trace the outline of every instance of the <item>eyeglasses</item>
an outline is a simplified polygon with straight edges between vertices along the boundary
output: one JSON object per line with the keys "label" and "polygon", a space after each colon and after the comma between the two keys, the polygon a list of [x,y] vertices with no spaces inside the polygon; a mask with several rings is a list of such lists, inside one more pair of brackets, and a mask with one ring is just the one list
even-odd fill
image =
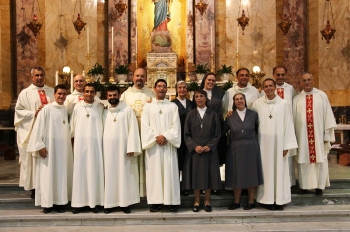
{"label": "eyeglasses", "polygon": [[308,79],[303,79],[302,82],[305,83],[310,82],[314,79],[310,78]]}
{"label": "eyeglasses", "polygon": [[285,74],[283,73],[280,73],[276,74],[276,76],[285,76]]}

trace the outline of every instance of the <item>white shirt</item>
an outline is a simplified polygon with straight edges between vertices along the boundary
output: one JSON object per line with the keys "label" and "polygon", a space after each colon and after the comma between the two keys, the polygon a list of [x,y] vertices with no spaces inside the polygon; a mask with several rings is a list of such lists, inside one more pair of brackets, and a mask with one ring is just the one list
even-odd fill
{"label": "white shirt", "polygon": [[212,97],[212,90],[210,90],[202,89],[207,92],[207,97],[210,101]]}
{"label": "white shirt", "polygon": [[246,112],[246,107],[245,109],[241,111],[238,109],[237,108],[237,112],[242,121],[244,121],[245,116]]}
{"label": "white shirt", "polygon": [[177,97],[177,98],[184,107],[186,110],[186,98],[183,100],[181,100],[181,99]]}
{"label": "white shirt", "polygon": [[206,111],[207,107],[201,108],[197,107],[199,113],[201,118],[203,119],[204,115]]}

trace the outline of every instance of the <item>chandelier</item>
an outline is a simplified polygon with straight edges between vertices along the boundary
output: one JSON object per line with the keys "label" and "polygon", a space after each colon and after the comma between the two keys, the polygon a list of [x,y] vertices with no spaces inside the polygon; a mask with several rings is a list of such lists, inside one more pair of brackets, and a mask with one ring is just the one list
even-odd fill
{"label": "chandelier", "polygon": [[[73,22],[74,27],[78,34],[79,35],[78,38],[80,38],[80,35],[82,30],[85,26],[86,24],[82,19],[80,16],[80,15],[82,12],[82,7],[81,0],[80,1],[80,13],[78,13],[78,16],[76,20],[74,21]],[[76,1],[75,7],[73,15],[73,20],[74,18],[75,11],[77,4],[77,2],[79,1]]]}
{"label": "chandelier", "polygon": [[[330,40],[333,39],[331,38],[335,39],[335,36],[334,35],[336,31],[335,26],[333,26],[333,29],[331,25],[330,26],[330,21],[331,20],[327,19],[327,23],[324,29],[319,32],[322,34],[322,40],[325,39],[327,44],[327,50],[329,47]],[[322,24],[324,24],[324,20],[327,9],[328,8],[329,8],[328,13],[329,15],[329,10],[332,16],[333,25],[335,25],[334,23],[334,19],[333,15],[331,2],[330,0],[326,0],[325,3],[325,9],[323,17],[323,21]]]}
{"label": "chandelier", "polygon": [[[242,0],[240,1],[240,5],[238,15],[237,22],[238,20],[238,26],[241,26],[242,30],[242,35],[244,35],[244,32],[246,25],[247,27],[250,19],[248,16],[249,16],[248,8],[248,4],[247,1],[243,1],[245,2],[242,4]],[[244,4],[246,7],[247,15],[246,17],[245,10],[243,8]],[[241,11],[241,6],[242,8],[242,14],[239,18],[239,14]]]}
{"label": "chandelier", "polygon": [[[40,33],[40,30],[42,26],[42,23],[38,22],[37,16],[34,12],[35,12],[35,1],[33,1],[33,13],[34,17],[33,15],[33,20],[28,24],[27,25],[33,33],[35,37]],[[38,8],[40,15],[40,16],[42,19],[40,9],[39,5],[38,0],[37,1]]]}

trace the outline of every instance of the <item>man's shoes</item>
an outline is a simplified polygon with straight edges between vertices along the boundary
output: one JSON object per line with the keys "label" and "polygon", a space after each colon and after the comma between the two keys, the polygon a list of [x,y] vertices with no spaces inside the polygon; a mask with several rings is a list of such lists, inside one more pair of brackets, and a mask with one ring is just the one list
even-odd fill
{"label": "man's shoes", "polygon": [[162,207],[162,205],[160,204],[152,204],[150,208],[150,212],[158,212]]}
{"label": "man's shoes", "polygon": [[212,212],[212,209],[210,205],[205,205],[204,209],[205,209],[206,212]]}
{"label": "man's shoes", "polygon": [[72,212],[73,214],[77,214],[80,213],[80,208],[72,208]]}
{"label": "man's shoes", "polygon": [[242,208],[245,210],[251,210],[251,209],[255,208],[255,203],[249,203],[249,202]]}
{"label": "man's shoes", "polygon": [[93,207],[95,208],[91,208],[91,212],[95,213],[96,215],[98,212],[99,211],[97,206]]}
{"label": "man's shoes", "polygon": [[65,206],[63,205],[55,205],[55,210],[59,213],[64,213],[65,211]]}
{"label": "man's shoes", "polygon": [[300,195],[307,194],[307,190],[301,189],[299,187],[298,194]]}
{"label": "man's shoes", "polygon": [[187,190],[181,190],[181,192],[180,192],[182,196],[188,196],[189,195],[189,191]]}
{"label": "man's shoes", "polygon": [[131,212],[131,211],[129,207],[129,206],[125,207],[120,207],[121,211],[126,214],[132,213]]}
{"label": "man's shoes", "polygon": [[238,203],[232,203],[228,208],[228,210],[234,210],[240,208],[240,204]]}
{"label": "man's shoes", "polygon": [[276,204],[268,204],[264,206],[267,208],[265,209],[272,210],[276,210],[275,205]]}
{"label": "man's shoes", "polygon": [[178,210],[177,206],[175,205],[169,205],[168,207],[171,212],[177,212]]}
{"label": "man's shoes", "polygon": [[107,214],[111,213],[113,210],[113,208],[104,208],[104,213]]}
{"label": "man's shoes", "polygon": [[44,208],[43,210],[44,214],[47,214],[51,212],[52,211],[52,207],[48,208]]}
{"label": "man's shoes", "polygon": [[316,194],[318,196],[322,196],[323,194],[323,190],[321,189],[315,189],[316,191],[315,195]]}
{"label": "man's shoes", "polygon": [[275,206],[274,204],[275,210],[279,210],[280,211],[284,210],[284,205],[279,205],[275,204]]}
{"label": "man's shoes", "polygon": [[218,195],[222,194],[221,193],[220,190],[213,190],[212,188],[211,193],[211,194]]}
{"label": "man's shoes", "polygon": [[32,189],[31,192],[31,199],[35,199],[35,189]]}
{"label": "man's shoes", "polygon": [[195,212],[199,212],[200,210],[199,205],[194,205],[192,211]]}

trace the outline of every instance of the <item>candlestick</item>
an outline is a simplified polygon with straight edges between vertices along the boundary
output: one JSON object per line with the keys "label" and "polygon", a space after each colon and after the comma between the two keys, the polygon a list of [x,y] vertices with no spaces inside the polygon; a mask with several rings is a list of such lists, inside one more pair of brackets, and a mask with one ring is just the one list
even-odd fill
{"label": "candlestick", "polygon": [[236,49],[237,55],[239,51],[239,27],[237,27],[237,36]]}
{"label": "candlestick", "polygon": [[113,47],[114,35],[114,29],[112,25],[112,33],[111,38],[112,42],[111,40],[111,45],[112,55],[113,53],[113,49],[114,45]]}
{"label": "candlestick", "polygon": [[58,71],[56,71],[55,78],[55,84],[57,87],[58,83]]}
{"label": "candlestick", "polygon": [[72,93],[74,89],[73,88],[73,81],[74,83],[73,78],[73,71],[71,71],[71,76],[70,89],[71,93]]}
{"label": "candlestick", "polygon": [[82,76],[86,77],[85,76],[85,71],[82,71]]}
{"label": "candlestick", "polygon": [[213,52],[213,40],[214,42],[213,37],[213,26],[210,27],[210,31],[211,35],[210,33],[211,47],[211,52]]}
{"label": "candlestick", "polygon": [[89,27],[87,27],[87,54],[89,54]]}
{"label": "candlestick", "polygon": [[135,42],[135,54],[139,53],[138,52],[138,33],[136,28]]}

